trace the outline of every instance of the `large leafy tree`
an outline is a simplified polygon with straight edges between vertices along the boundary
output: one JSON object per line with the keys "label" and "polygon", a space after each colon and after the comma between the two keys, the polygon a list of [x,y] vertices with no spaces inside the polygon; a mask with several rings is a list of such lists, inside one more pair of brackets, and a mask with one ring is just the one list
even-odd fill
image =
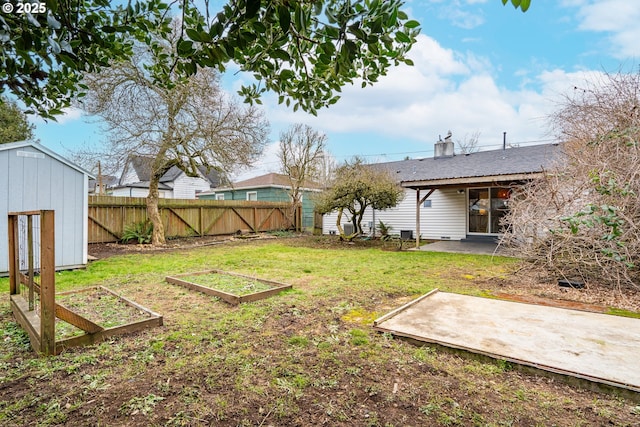
{"label": "large leafy tree", "polygon": [[[363,233],[362,226],[362,219],[367,208],[382,210],[396,206],[403,199],[404,191],[394,179],[388,170],[365,164],[361,159],[356,158],[338,167],[335,173],[335,179],[331,187],[320,194],[316,201],[316,209],[319,213],[326,214],[334,211],[338,212],[336,224],[342,240],[350,240]],[[341,224],[343,215],[345,211],[350,215],[350,219],[354,227],[354,234],[346,235]]]}
{"label": "large leafy tree", "polygon": [[53,117],[69,104],[73,96],[84,94],[81,74],[106,68],[114,59],[121,60],[132,57],[134,42],[142,42],[157,50],[161,49],[150,32],[167,34],[171,32],[171,13],[181,17],[181,31],[177,46],[178,57],[173,63],[151,66],[153,78],[165,86],[172,86],[172,72],[195,74],[199,68],[212,68],[222,72],[231,62],[250,73],[257,82],[241,89],[241,93],[248,101],[257,101],[267,89],[280,94],[279,101],[313,113],[319,108],[336,103],[341,86],[359,80],[363,86],[373,83],[393,65],[411,62],[406,56],[419,31],[419,23],[408,19],[401,0],[378,1],[329,0],[319,1],[258,0],[231,0],[219,10],[213,10],[207,1],[181,0],[167,4],[159,0],[113,5],[107,0],[88,0],[73,2],[46,0],[43,8],[29,14],[7,13],[0,16],[0,91],[10,91],[43,116]]}
{"label": "large leafy tree", "polygon": [[[258,83],[243,88],[241,92],[248,100],[255,101],[267,89],[280,94],[280,101],[311,112],[335,102],[342,86],[360,79],[363,86],[373,83],[394,64],[412,62],[405,56],[416,39],[420,23],[408,19],[401,0],[230,0],[219,10],[212,10],[208,1],[176,0],[166,3],[162,0],[129,1],[125,4],[113,4],[108,0],[83,0],[73,1],[45,0],[39,3],[28,3],[30,14],[5,11],[0,17],[0,92],[10,92],[43,117],[56,118],[75,96],[83,94],[82,73],[96,71],[109,65],[111,59],[126,59],[132,55],[132,39],[154,45],[149,30],[170,32],[171,12],[181,15],[183,29],[179,55],[190,60],[177,64],[194,74],[199,67],[211,67],[223,72],[231,61],[255,77]],[[531,0],[510,0],[512,5],[526,12]],[[171,85],[166,72],[158,72],[155,77]]]}
{"label": "large leafy tree", "polygon": [[228,175],[238,167],[248,165],[261,153],[268,134],[268,124],[257,107],[243,105],[230,98],[219,86],[217,71],[210,69],[201,69],[195,74],[185,73],[182,68],[174,67],[163,82],[154,79],[153,69],[169,70],[176,61],[176,47],[180,38],[179,25],[164,38],[155,37],[153,49],[144,43],[134,46],[135,58],[117,62],[98,73],[88,74],[83,81],[89,90],[81,105],[86,111],[103,119],[110,137],[105,155],[121,164],[133,155],[151,158],[147,165],[150,178],[147,211],[153,226],[152,244],[165,243],[164,228],[158,209],[158,185],[161,177],[172,167],[177,167],[192,177],[200,176],[203,168],[207,171],[214,169],[221,175]]}
{"label": "large leafy tree", "polygon": [[28,122],[26,115],[24,113],[15,102],[2,97],[0,100],[0,143],[5,143],[33,139],[33,132],[34,126]]}

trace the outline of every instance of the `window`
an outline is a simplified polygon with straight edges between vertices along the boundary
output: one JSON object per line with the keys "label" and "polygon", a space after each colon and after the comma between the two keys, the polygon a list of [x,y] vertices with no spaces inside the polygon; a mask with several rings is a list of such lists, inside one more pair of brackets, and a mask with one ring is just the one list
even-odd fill
{"label": "window", "polygon": [[253,192],[247,192],[246,195],[246,200],[249,201],[256,201],[258,200],[257,196],[257,192],[255,191],[251,191]]}
{"label": "window", "polygon": [[224,194],[215,194],[215,200],[219,200],[224,201],[225,199]]}

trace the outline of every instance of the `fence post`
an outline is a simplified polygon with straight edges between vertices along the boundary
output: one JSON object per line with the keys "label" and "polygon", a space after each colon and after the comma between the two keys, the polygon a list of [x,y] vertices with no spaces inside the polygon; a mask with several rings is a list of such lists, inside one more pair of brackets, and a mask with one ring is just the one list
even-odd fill
{"label": "fence post", "polygon": [[55,354],[55,222],[53,210],[42,210],[40,213],[40,243],[41,247],[40,264],[40,307],[41,333],[40,350],[43,354],[50,355]]}
{"label": "fence post", "polygon": [[19,262],[18,239],[18,219],[17,215],[10,214],[8,217],[8,231],[9,245],[8,249],[9,255],[9,267],[10,295],[18,294],[19,288],[18,282],[19,272]]}

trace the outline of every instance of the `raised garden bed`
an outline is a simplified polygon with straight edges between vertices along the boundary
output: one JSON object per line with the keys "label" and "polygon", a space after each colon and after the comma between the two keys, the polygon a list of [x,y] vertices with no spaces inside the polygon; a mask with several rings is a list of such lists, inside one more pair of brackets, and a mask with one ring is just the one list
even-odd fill
{"label": "raised garden bed", "polygon": [[244,302],[249,302],[267,298],[293,287],[287,284],[220,270],[208,270],[199,272],[187,273],[166,277],[167,282],[178,285],[210,295],[217,297],[233,305],[237,305]]}
{"label": "raised garden bed", "polygon": [[[54,345],[52,350],[46,354],[58,354],[67,348],[100,342],[110,337],[134,332],[153,327],[162,325],[164,320],[162,316],[101,286],[97,286],[79,290],[56,294],[55,304]],[[40,298],[36,297],[34,310],[29,310],[29,302],[20,295],[11,295],[11,303],[15,318],[28,333],[34,349],[39,350],[42,337],[41,321],[40,317],[41,303]],[[38,291],[39,286],[35,285]]]}

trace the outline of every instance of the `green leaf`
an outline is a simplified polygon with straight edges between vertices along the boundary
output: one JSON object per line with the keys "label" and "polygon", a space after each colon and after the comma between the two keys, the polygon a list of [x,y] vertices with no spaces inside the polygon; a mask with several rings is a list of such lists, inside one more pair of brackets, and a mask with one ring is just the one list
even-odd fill
{"label": "green leaf", "polygon": [[271,57],[279,59],[286,61],[290,61],[291,59],[289,54],[285,51],[281,49],[276,49],[271,53]]}
{"label": "green leaf", "polygon": [[259,0],[247,0],[246,7],[245,16],[248,20],[256,16],[259,10],[261,5],[261,1]]}
{"label": "green leaf", "polygon": [[278,17],[280,26],[283,31],[283,32],[287,33],[289,30],[291,21],[291,17],[290,12],[288,7],[282,6],[278,6]]}
{"label": "green leaf", "polygon": [[200,32],[199,32],[196,30],[191,28],[187,28],[186,31],[187,36],[192,40],[198,42],[204,41],[201,38]]}
{"label": "green leaf", "polygon": [[411,43],[411,39],[404,33],[399,31],[397,32],[396,33],[396,38],[399,42],[406,43]]}
{"label": "green leaf", "polygon": [[521,0],[520,9],[521,7],[522,12],[526,12],[530,6],[531,0]]}
{"label": "green leaf", "polygon": [[420,24],[418,21],[414,20],[411,20],[407,22],[403,25],[407,28],[411,28],[410,29],[416,28],[420,26]]}
{"label": "green leaf", "polygon": [[190,54],[193,50],[193,42],[189,40],[184,40],[184,39],[179,41],[177,45],[177,49],[178,53],[182,56]]}

